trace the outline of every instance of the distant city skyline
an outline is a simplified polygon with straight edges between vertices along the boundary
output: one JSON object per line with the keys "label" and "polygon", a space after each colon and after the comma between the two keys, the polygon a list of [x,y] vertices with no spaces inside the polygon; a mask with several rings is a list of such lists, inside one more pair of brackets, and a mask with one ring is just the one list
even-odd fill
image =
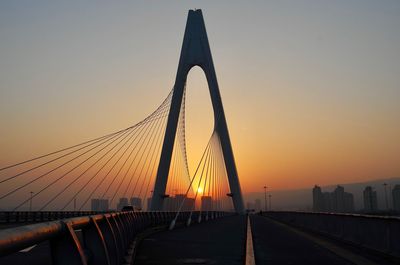
{"label": "distant city skyline", "polygon": [[[372,180],[364,182],[346,183],[338,183],[330,185],[320,185],[321,189],[328,192],[333,192],[338,185],[343,186],[346,190],[354,195],[354,203],[355,211],[364,211],[364,201],[363,192],[367,186],[371,186],[377,193],[377,204],[379,210],[386,210],[384,188],[383,183],[387,183],[387,193],[390,210],[394,208],[393,196],[392,191],[398,185],[400,185],[400,177],[398,178],[379,180]],[[273,209],[278,210],[291,211],[289,210],[312,211],[313,201],[311,189],[315,186],[313,185],[305,189],[298,189],[276,190],[272,189],[266,192],[272,195],[273,203]],[[260,199],[262,202],[262,207],[264,210],[264,192],[261,188],[259,192],[255,192],[245,193],[246,207],[248,203],[253,204],[256,199]]]}
{"label": "distant city skyline", "polygon": [[313,212],[328,212],[347,213],[351,213],[355,211],[354,202],[354,196],[352,193],[346,192],[342,186],[338,185],[333,192],[322,191],[321,187],[315,185],[312,191],[313,195]]}

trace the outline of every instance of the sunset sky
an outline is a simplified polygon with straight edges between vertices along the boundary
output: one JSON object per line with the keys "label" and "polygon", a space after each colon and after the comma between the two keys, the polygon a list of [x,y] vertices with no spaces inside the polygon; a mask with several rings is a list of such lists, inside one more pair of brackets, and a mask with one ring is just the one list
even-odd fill
{"label": "sunset sky", "polygon": [[[0,1],[0,167],[125,128],[140,121],[155,109],[169,93],[174,83],[188,10],[198,8],[203,12],[243,192],[261,191],[265,184],[276,190],[311,187],[315,184],[326,185],[396,177],[400,177],[400,1],[390,1],[305,1],[294,1],[80,1]],[[187,139],[189,160],[191,171],[195,167],[211,134],[213,124],[212,111],[206,79],[200,68],[193,68],[189,75],[187,86]]]}

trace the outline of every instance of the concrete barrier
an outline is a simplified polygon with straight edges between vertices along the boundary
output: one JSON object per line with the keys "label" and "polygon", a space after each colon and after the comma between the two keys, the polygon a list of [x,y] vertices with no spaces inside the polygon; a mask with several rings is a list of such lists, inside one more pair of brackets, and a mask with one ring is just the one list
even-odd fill
{"label": "concrete barrier", "polygon": [[271,211],[262,213],[263,215],[287,224],[310,231],[355,245],[400,259],[400,217],[373,216],[354,214],[321,213],[305,212],[279,212]]}

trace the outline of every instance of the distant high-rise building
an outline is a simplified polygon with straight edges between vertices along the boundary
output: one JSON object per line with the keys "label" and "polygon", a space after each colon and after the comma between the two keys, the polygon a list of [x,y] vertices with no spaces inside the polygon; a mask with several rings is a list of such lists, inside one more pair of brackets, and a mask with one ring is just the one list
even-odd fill
{"label": "distant high-rise building", "polygon": [[213,200],[213,209],[215,209],[217,211],[221,209],[222,208],[221,201],[220,199],[215,199],[217,200]]}
{"label": "distant high-rise building", "polygon": [[368,186],[364,189],[363,193],[364,205],[364,210],[367,211],[376,211],[378,210],[377,197],[377,192],[373,190],[374,189],[370,186]]}
{"label": "distant high-rise building", "polygon": [[190,211],[194,209],[195,203],[195,199],[193,198],[187,197],[185,200],[185,201],[183,205],[182,209],[184,209],[184,211]]}
{"label": "distant high-rise building", "polygon": [[392,191],[393,205],[394,210],[399,211],[400,211],[400,185],[395,185],[395,186]]}
{"label": "distant high-rise building", "polygon": [[332,211],[335,212],[353,212],[354,210],[354,198],[353,194],[345,192],[343,187],[338,185],[332,194]]}
{"label": "distant high-rise building", "polygon": [[319,186],[315,186],[313,189],[313,211],[330,212],[354,212],[354,198],[353,194],[345,192],[343,186],[337,186],[334,191],[330,193],[328,192],[323,192]]}
{"label": "distant high-rise building", "polygon": [[313,211],[315,212],[319,212],[324,211],[324,203],[322,191],[320,187],[316,185],[315,185],[312,192],[313,192]]}
{"label": "distant high-rise building", "polygon": [[346,192],[344,194],[344,205],[343,212],[354,212],[355,208],[354,207],[354,198],[353,194]]}
{"label": "distant high-rise building", "polygon": [[323,192],[322,195],[323,200],[323,204],[322,211],[325,212],[332,212],[333,210],[333,193],[327,192]]}
{"label": "distant high-rise building", "polygon": [[120,198],[119,201],[117,205],[117,209],[118,211],[122,209],[124,206],[128,206],[129,205],[128,198],[122,197],[124,198]]}
{"label": "distant high-rise building", "polygon": [[166,211],[177,211],[179,206],[178,207],[176,198],[172,197],[167,197],[164,199],[163,206],[163,210]]}
{"label": "distant high-rise building", "polygon": [[211,211],[212,209],[212,200],[211,196],[202,196],[201,199],[201,211]]}
{"label": "distant high-rise building", "polygon": [[194,205],[195,201],[194,198],[187,197],[185,194],[176,194],[175,197],[177,207],[181,207],[181,203],[182,205],[181,211],[190,211],[194,209]]}
{"label": "distant high-rise building", "polygon": [[334,212],[345,212],[345,194],[344,189],[343,187],[338,185],[335,189],[332,194],[332,199],[333,207],[332,207]]}
{"label": "distant high-rise building", "polygon": [[142,199],[137,197],[132,197],[130,200],[130,202],[134,209],[138,209],[136,210],[142,209]]}
{"label": "distant high-rise building", "polygon": [[109,210],[108,199],[92,199],[91,202],[91,210],[94,211],[104,212]]}

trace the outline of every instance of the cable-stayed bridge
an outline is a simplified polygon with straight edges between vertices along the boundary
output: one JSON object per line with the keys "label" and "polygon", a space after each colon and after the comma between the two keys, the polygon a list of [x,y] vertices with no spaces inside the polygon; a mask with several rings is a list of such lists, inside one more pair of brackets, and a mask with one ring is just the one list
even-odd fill
{"label": "cable-stayed bridge", "polygon": [[[242,196],[217,81],[203,19],[200,10],[189,14],[176,80],[173,88],[154,112],[141,121],[124,129],[18,163],[1,168],[1,191],[0,200],[2,207],[7,207],[14,211],[27,210],[64,210],[80,211],[89,209],[92,200],[108,204],[108,208],[117,208],[118,199],[123,198],[119,205],[128,204],[125,199],[129,198],[137,208],[154,211],[169,210],[177,210],[185,205],[186,209],[194,208],[197,197],[203,199],[204,204],[219,210],[235,208],[237,212],[243,213],[244,209]],[[187,75],[191,68],[197,65],[203,68],[207,78],[214,110],[214,129],[195,172],[190,175],[186,150],[185,127],[185,96]],[[173,205],[178,199],[183,202]],[[225,198],[227,193],[231,198]]]}
{"label": "cable-stayed bridge", "polygon": [[[269,212],[258,215],[246,216],[240,184],[205,26],[201,10],[190,10],[187,22],[175,84],[158,107],[149,115],[141,121],[121,130],[4,167],[0,168],[0,207],[7,210],[1,212],[0,220],[5,229],[0,230],[0,263],[11,264],[231,264],[388,264],[400,257],[400,246],[394,238],[400,235],[399,220],[345,215]],[[188,73],[193,66],[200,66],[206,75],[214,112],[214,128],[193,173],[189,171],[185,132],[186,81]],[[378,234],[366,235],[370,227],[378,227],[385,236],[377,243]],[[374,250],[378,255],[365,255],[364,250]],[[353,249],[361,240],[363,244],[362,248]],[[333,240],[350,245],[346,248]],[[363,229],[354,231],[361,224]]]}

